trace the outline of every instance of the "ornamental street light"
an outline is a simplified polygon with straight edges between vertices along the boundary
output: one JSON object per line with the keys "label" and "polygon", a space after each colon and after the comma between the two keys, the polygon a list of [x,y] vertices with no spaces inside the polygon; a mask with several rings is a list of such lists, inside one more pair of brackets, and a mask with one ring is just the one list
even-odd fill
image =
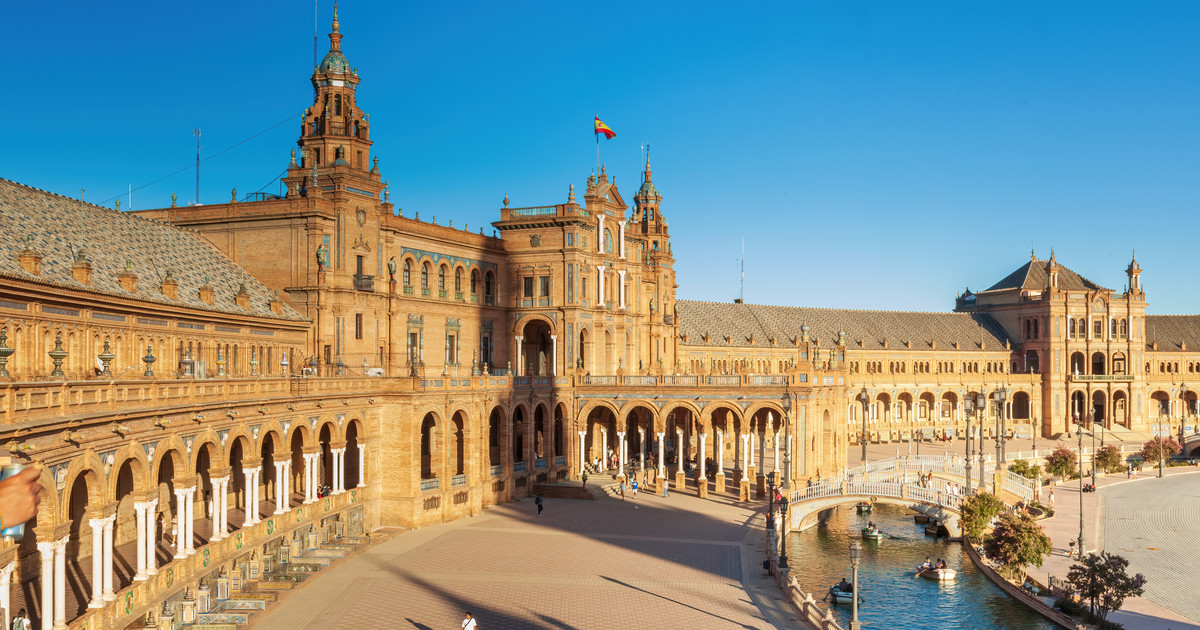
{"label": "ornamental street light", "polygon": [[860,422],[861,433],[860,436],[860,442],[862,450],[861,460],[865,466],[867,459],[867,433],[866,426],[868,411],[868,405],[870,398],[865,385],[860,392],[858,398],[862,405],[863,413]]}
{"label": "ornamental street light", "polygon": [[1185,424],[1189,409],[1186,396],[1187,392],[1187,388],[1186,384],[1181,383],[1180,388],[1180,394],[1182,407],[1181,411],[1181,415],[1179,435],[1179,442],[1182,447],[1185,437]]}
{"label": "ornamental street light", "polygon": [[1093,451],[1092,456],[1092,486],[1095,487],[1096,483],[1096,474],[1097,454],[1095,444],[1095,419],[1096,409],[1093,405],[1090,410],[1091,418],[1090,422],[1091,426],[1092,447]]}
{"label": "ornamental street light", "polygon": [[858,600],[859,596],[858,577],[858,571],[862,549],[861,543],[856,540],[849,546],[849,551],[852,567],[852,591],[851,595],[852,605],[852,618],[850,626],[850,630],[861,630],[861,624],[858,617]]}
{"label": "ornamental street light", "polygon": [[987,402],[986,398],[983,393],[978,393],[975,399],[975,405],[979,429],[979,437],[977,441],[977,447],[979,466],[979,488],[985,488],[985,467],[983,445],[983,433],[982,429],[983,415]]}
{"label": "ornamental street light", "polygon": [[996,422],[997,430],[996,439],[997,461],[997,470],[1001,469],[1002,462],[1006,462],[1006,455],[1004,451],[1005,443],[1007,439],[1006,435],[1005,412],[1005,403],[1008,393],[1007,389],[1002,387],[995,390],[993,397],[997,403],[998,416]]}
{"label": "ornamental street light", "polygon": [[971,425],[971,418],[973,414],[973,409],[974,401],[969,394],[965,397],[964,404],[964,412],[966,424],[966,429],[964,442],[965,446],[965,469],[966,488],[969,494],[972,489],[972,453],[971,442],[972,438]]}
{"label": "ornamental street light", "polygon": [[767,518],[767,525],[769,530],[774,530],[774,509],[775,483],[776,473],[773,471],[767,474],[767,481],[769,493],[769,506]]}
{"label": "ornamental street light", "polygon": [[1082,475],[1082,424],[1078,423],[1078,412],[1076,412],[1077,423],[1079,471],[1080,475],[1079,490],[1080,515],[1078,545],[1079,557],[1081,560],[1084,552],[1084,527]]}
{"label": "ornamental street light", "polygon": [[786,537],[789,527],[788,528],[787,512],[789,504],[789,498],[785,495],[780,498],[780,506],[782,523],[780,537],[781,551],[779,561],[779,568],[788,568],[788,561],[786,551]]}
{"label": "ornamental street light", "polygon": [[791,466],[790,413],[792,407],[791,396],[788,383],[785,383],[785,390],[781,399],[781,406],[783,411],[783,415],[785,430],[784,475],[781,484],[782,489],[786,491],[790,489],[790,479],[792,475]]}

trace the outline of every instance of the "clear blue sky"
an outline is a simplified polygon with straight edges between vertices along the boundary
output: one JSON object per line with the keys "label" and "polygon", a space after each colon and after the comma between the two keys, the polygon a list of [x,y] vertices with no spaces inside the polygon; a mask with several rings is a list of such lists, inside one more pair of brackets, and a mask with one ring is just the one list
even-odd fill
{"label": "clear blue sky", "polygon": [[[639,183],[641,144],[652,145],[652,165],[673,236],[681,298],[727,301],[738,295],[736,260],[744,236],[747,302],[855,308],[946,311],[962,288],[984,289],[1026,261],[1032,246],[1104,286],[1122,290],[1131,250],[1136,249],[1152,313],[1200,313],[1196,284],[1200,175],[1200,2],[805,3],[349,2],[340,4],[344,52],[362,76],[358,101],[371,115],[374,148],[395,203],[411,213],[478,226],[494,220],[506,192],[515,206],[562,203],[570,183],[581,189],[596,160],[590,119],[596,113],[619,134],[602,145],[602,157],[629,200]],[[101,203],[187,166],[194,160],[194,126],[203,129],[203,158],[287,121],[202,165],[201,202],[225,202],[231,190],[276,192],[304,110],[311,102],[313,6],[301,2],[185,3],[20,2],[5,8],[8,88],[0,102],[0,177]],[[163,207],[175,191],[185,203],[195,196],[191,169],[133,193],[134,208]],[[319,49],[324,56],[333,3],[320,0]]]}

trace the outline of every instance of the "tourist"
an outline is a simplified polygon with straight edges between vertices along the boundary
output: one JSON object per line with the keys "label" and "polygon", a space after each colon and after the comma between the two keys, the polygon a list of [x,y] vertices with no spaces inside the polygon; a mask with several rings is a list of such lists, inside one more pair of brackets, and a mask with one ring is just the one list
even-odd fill
{"label": "tourist", "polygon": [[475,620],[470,612],[466,612],[464,620],[462,621],[461,628],[464,630],[475,630],[477,625]]}
{"label": "tourist", "polygon": [[25,608],[21,608],[12,623],[11,630],[32,630],[32,625]]}
{"label": "tourist", "polygon": [[1053,489],[1050,489],[1048,496],[1049,506],[1052,510],[1054,508],[1055,498]]}
{"label": "tourist", "polygon": [[636,499],[637,494],[638,490],[638,483],[635,477],[631,484],[632,496],[633,499]]}
{"label": "tourist", "polygon": [[1132,466],[1131,464],[1127,464],[1127,478],[1128,480],[1131,476],[1132,472]]}
{"label": "tourist", "polygon": [[927,556],[926,560],[924,562],[921,566],[922,569],[928,569],[932,568],[933,564],[932,566],[931,558]]}
{"label": "tourist", "polygon": [[625,483],[623,479],[619,484],[619,492],[622,499],[624,502],[625,496]]}
{"label": "tourist", "polygon": [[540,494],[536,496],[535,502],[537,509],[537,515],[540,517],[543,511],[543,499]]}
{"label": "tourist", "polygon": [[664,477],[663,480],[663,497],[668,499],[669,495],[669,482],[668,478]]}

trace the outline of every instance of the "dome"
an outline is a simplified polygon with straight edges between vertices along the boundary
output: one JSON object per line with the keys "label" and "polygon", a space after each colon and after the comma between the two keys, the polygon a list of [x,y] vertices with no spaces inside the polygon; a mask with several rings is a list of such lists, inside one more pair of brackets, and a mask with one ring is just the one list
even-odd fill
{"label": "dome", "polygon": [[331,50],[323,59],[318,67],[318,71],[322,73],[349,74],[350,70],[350,66],[348,61],[344,55],[338,50]]}
{"label": "dome", "polygon": [[638,191],[638,196],[654,197],[658,197],[660,196],[655,185],[648,178],[641,186]]}

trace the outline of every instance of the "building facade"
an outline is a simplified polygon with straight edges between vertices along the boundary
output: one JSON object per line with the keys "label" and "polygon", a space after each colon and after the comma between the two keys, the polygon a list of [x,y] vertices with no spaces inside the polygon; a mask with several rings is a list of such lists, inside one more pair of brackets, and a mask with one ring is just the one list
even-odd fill
{"label": "building facade", "polygon": [[0,391],[3,439],[13,461],[42,466],[45,496],[22,541],[0,543],[0,608],[27,608],[40,628],[121,628],[212,578],[318,528],[354,536],[382,526],[413,527],[460,518],[614,462],[617,475],[637,473],[696,492],[762,492],[764,472],[775,469],[789,485],[839,474],[853,444],[963,436],[969,417],[986,432],[1050,438],[1069,429],[1076,413],[1115,432],[1192,431],[1196,394],[1185,389],[1185,374],[1200,374],[1200,317],[1147,316],[1137,261],[1129,264],[1129,289],[1120,294],[1091,283],[1056,262],[1034,259],[987,290],[960,296],[952,313],[912,313],[678,301],[668,219],[647,158],[631,207],[603,168],[560,202],[517,208],[505,199],[490,230],[406,215],[395,206],[371,146],[369,117],[359,95],[360,78],[345,56],[336,10],[327,54],[310,78],[314,91],[285,175],[286,194],[207,205],[121,213],[0,179]]}

